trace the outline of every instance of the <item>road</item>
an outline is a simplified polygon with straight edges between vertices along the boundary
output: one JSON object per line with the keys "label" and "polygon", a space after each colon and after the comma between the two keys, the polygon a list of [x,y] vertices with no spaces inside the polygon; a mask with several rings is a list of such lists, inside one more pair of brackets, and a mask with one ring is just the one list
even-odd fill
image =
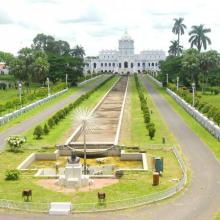
{"label": "road", "polygon": [[16,135],[21,134],[31,128],[34,127],[47,118],[62,108],[75,100],[84,93],[90,90],[95,87],[102,82],[108,77],[105,76],[100,78],[99,78],[88,86],[83,88],[77,92],[63,99],[57,103],[40,112],[25,120],[13,126],[2,132],[0,132],[0,151],[4,148],[5,144],[5,140],[11,135]]}
{"label": "road", "polygon": [[43,220],[50,219],[56,220],[57,219],[64,219],[91,220],[95,219],[99,220],[114,220],[112,219],[129,220],[133,219],[144,220],[156,220],[160,219],[167,220],[207,220],[211,219],[216,210],[220,207],[220,166],[213,154],[209,150],[207,145],[202,142],[199,138],[187,125],[178,114],[174,111],[166,100],[158,92],[154,90],[150,83],[144,78],[141,79],[148,90],[154,101],[161,115],[166,122],[169,128],[175,136],[180,144],[182,149],[188,160],[192,171],[192,180],[186,191],[181,195],[170,201],[162,202],[124,211],[108,213],[88,214],[76,214],[72,216],[64,217],[57,217],[44,215],[16,214],[18,215],[2,213],[0,219],[9,220],[15,220],[39,219]]}

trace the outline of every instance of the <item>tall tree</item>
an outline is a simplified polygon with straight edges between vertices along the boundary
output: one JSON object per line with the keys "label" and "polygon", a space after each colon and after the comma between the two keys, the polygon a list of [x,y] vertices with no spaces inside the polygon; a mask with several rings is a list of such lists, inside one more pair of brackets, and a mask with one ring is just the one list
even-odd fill
{"label": "tall tree", "polygon": [[185,51],[184,51],[183,55],[182,64],[182,70],[181,68],[183,78],[185,78],[185,83],[187,86],[191,86],[191,83],[195,82],[198,87],[199,81],[198,83],[199,65],[199,52],[195,49],[189,49]]}
{"label": "tall tree", "polygon": [[7,66],[8,64],[10,67],[10,63],[13,61],[14,57],[13,54],[1,51],[0,52],[0,62],[5,62]]}
{"label": "tall tree", "polygon": [[85,51],[83,47],[79,45],[77,45],[70,51],[72,52],[70,52],[72,56],[79,57],[83,58],[85,55]]}
{"label": "tall tree", "polygon": [[170,55],[172,55],[177,56],[179,51],[179,53],[182,53],[183,47],[184,46],[178,45],[178,41],[174,40],[175,41],[171,41],[170,40],[171,44],[169,48],[169,51],[168,51]]}
{"label": "tall tree", "polygon": [[199,51],[200,52],[203,46],[204,50],[208,49],[207,48],[207,42],[210,46],[211,42],[210,38],[206,36],[206,32],[207,33],[211,32],[211,29],[207,28],[204,28],[204,25],[200,24],[202,25],[196,26],[192,26],[192,30],[189,33],[190,37],[189,41],[191,44],[191,49],[194,45]]}
{"label": "tall tree", "polygon": [[[184,34],[184,30],[187,28],[185,24],[183,24],[184,19],[182,18],[175,18],[174,21],[175,21],[174,25],[172,29],[172,32],[178,36],[178,41],[177,39],[178,43],[178,49],[179,49],[180,43],[180,35],[183,35]],[[178,56],[180,55],[180,51],[178,50]]]}

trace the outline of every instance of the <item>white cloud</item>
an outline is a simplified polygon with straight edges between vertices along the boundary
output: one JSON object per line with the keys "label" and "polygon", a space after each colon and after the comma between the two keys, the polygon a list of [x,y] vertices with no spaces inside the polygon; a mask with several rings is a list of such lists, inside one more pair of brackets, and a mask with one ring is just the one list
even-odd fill
{"label": "white cloud", "polygon": [[217,0],[187,0],[183,1],[175,0],[126,0],[113,0],[109,1],[97,0],[90,1],[86,0],[0,0],[1,7],[0,16],[0,30],[1,34],[0,49],[15,53],[23,46],[30,46],[33,38],[39,33],[50,34],[56,38],[68,41],[73,46],[80,43],[85,48],[87,55],[97,55],[101,49],[117,49],[118,44],[118,40],[126,28],[135,41],[136,52],[145,49],[162,49],[167,51],[170,41],[177,38],[171,31],[173,23],[173,18],[184,17],[184,21],[188,28],[185,35],[181,37],[181,42],[185,48],[189,48],[188,39],[188,33],[192,25],[206,24],[204,25],[213,30],[209,35],[212,41],[212,48],[220,51],[220,41],[217,39],[220,34],[220,19]]}

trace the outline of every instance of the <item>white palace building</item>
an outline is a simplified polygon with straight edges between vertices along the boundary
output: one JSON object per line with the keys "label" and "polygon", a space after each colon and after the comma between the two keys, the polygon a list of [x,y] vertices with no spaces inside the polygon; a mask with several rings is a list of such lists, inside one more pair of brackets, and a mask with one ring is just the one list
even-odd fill
{"label": "white palace building", "polygon": [[95,57],[86,57],[85,60],[84,74],[90,73],[105,72],[109,72],[122,74],[129,73],[142,72],[146,70],[150,70],[157,71],[159,70],[159,61],[166,58],[165,52],[161,50],[147,50],[143,51],[139,54],[135,54],[134,49],[134,40],[129,36],[127,32],[119,40],[119,45],[118,50],[104,50],[100,51],[99,56]]}

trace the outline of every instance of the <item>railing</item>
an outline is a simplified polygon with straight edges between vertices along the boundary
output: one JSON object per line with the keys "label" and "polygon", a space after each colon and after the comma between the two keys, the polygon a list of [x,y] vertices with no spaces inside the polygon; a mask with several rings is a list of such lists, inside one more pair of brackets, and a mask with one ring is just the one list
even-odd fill
{"label": "railing", "polygon": [[96,76],[82,82],[78,83],[77,82],[77,86],[81,86],[89,82],[102,76],[104,75],[101,74],[97,76]]}
{"label": "railing", "polygon": [[[172,196],[183,189],[187,181],[187,170],[184,162],[176,147],[172,147],[172,150],[177,159],[179,164],[182,171],[182,177],[180,181],[174,186],[160,192],[142,196],[122,200],[112,201],[108,201],[102,204],[98,203],[75,203],[73,204],[74,210],[73,208],[72,213],[85,212],[94,212],[107,211],[125,209],[138,206],[147,204],[165,199]],[[5,200],[0,200],[0,208],[19,210],[27,211],[32,212],[48,212],[50,205],[49,203],[39,203],[25,202],[21,202]]]}
{"label": "railing", "polygon": [[54,98],[61,95],[67,91],[68,91],[68,89],[64,89],[64,90],[58,92],[54,94],[39,100],[26,106],[11,113],[5,115],[1,117],[0,118],[0,125],[2,125],[13,119],[22,114],[44,103],[45,103]]}
{"label": "railing", "polygon": [[220,140],[220,127],[216,125],[213,121],[208,119],[206,116],[201,113],[196,109],[188,103],[175,93],[169,89],[167,88],[166,90],[169,95],[173,98],[174,98],[177,103],[178,103],[192,116],[205,128],[214,136],[218,139]]}
{"label": "railing", "polygon": [[158,80],[154,78],[154,77],[149,74],[146,75],[160,87],[162,87],[162,83]]}

